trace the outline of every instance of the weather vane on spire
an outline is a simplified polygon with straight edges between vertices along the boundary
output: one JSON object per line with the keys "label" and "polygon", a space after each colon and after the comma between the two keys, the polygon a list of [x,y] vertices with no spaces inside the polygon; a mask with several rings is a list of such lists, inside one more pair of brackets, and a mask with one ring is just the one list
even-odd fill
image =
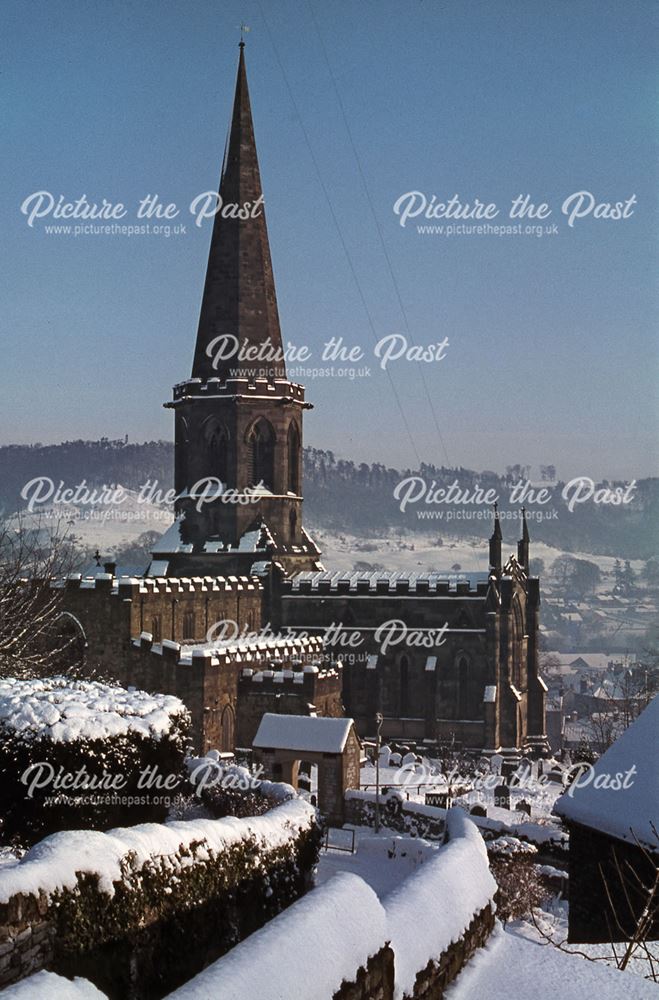
{"label": "weather vane on spire", "polygon": [[241,34],[240,39],[240,45],[244,47],[244,34],[248,33],[251,30],[249,26],[243,23],[242,22],[239,26]]}

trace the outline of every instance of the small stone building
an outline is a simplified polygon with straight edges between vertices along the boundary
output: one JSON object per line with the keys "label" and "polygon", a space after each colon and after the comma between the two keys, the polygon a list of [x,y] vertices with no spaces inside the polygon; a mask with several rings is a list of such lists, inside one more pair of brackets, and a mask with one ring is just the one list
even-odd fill
{"label": "small stone building", "polygon": [[[625,940],[632,934],[648,897],[640,883],[652,887],[659,862],[659,774],[656,751],[659,732],[659,696],[657,696],[610,748],[603,754],[591,769],[582,772],[557,802],[554,811],[564,819],[570,830],[569,867],[569,942],[604,942]],[[659,939],[659,919],[647,929],[649,939]]]}
{"label": "small stone building", "polygon": [[353,720],[349,718],[321,718],[267,713],[263,716],[253,743],[255,761],[264,767],[266,776],[274,780],[286,782],[298,789],[298,776],[301,762],[318,766],[318,808],[330,825],[341,825],[344,821],[344,794],[348,788],[359,788],[360,746]]}
{"label": "small stone building", "polygon": [[[243,668],[238,678],[237,695],[237,718],[236,747],[241,748],[251,748],[263,715],[267,713],[339,718],[344,715],[342,696],[342,665],[340,661],[334,662],[320,655],[316,662],[303,664],[301,660],[295,659],[286,666],[281,659],[273,661],[270,669],[247,667]],[[307,646],[313,637],[306,639]]]}

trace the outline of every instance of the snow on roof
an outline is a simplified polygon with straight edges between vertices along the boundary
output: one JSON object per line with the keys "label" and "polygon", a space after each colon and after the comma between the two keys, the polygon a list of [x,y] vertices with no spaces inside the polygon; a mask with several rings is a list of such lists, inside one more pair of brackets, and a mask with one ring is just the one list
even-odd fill
{"label": "snow on roof", "polygon": [[165,576],[168,570],[169,562],[168,560],[153,560],[150,564],[146,574],[151,577],[158,577]]}
{"label": "snow on roof", "polygon": [[161,554],[184,553],[190,553],[193,549],[192,543],[183,543],[181,536],[181,530],[183,523],[183,519],[179,517],[173,523],[156,542],[151,550],[153,555]]}
{"label": "snow on roof", "polygon": [[[115,564],[113,572],[111,575],[115,578],[125,577],[138,580],[143,576],[144,568],[144,564],[138,566],[137,564]],[[105,566],[93,563],[84,568],[81,574],[82,579],[93,579],[99,577],[107,577]],[[109,564],[112,562],[109,558],[104,561]]]}
{"label": "snow on roof", "polygon": [[351,873],[340,873],[310,892],[169,996],[167,1000],[207,1000],[212,997],[228,1000],[328,1000],[338,993],[343,981],[354,981],[358,968],[366,966],[368,959],[382,948],[386,939],[384,911],[373,889],[360,877]]}
{"label": "snow on roof", "polygon": [[134,732],[160,737],[169,731],[173,717],[186,712],[183,702],[171,695],[153,694],[131,688],[127,689],[94,681],[73,680],[66,677],[22,680],[7,678],[0,680],[0,725],[8,727],[15,732],[47,738],[55,742],[68,742],[81,739],[94,739]]}
{"label": "snow on roof", "polygon": [[259,548],[259,543],[261,535],[261,529],[259,528],[253,530],[244,532],[239,540],[238,551],[245,552],[256,552]]}
{"label": "snow on roof", "polygon": [[350,718],[312,717],[264,713],[253,743],[254,747],[263,748],[326,753],[342,753],[354,721]]}
{"label": "snow on roof", "polygon": [[651,826],[659,830],[659,772],[656,761],[657,735],[659,731],[659,696],[656,696],[647,707],[590,769],[579,775],[568,790],[557,800],[553,811],[566,819],[601,831],[617,838],[634,843],[635,838],[657,850],[656,839]]}
{"label": "snow on roof", "polygon": [[2,1000],[34,1000],[39,997],[47,997],[51,1000],[107,1000],[106,994],[102,993],[90,981],[76,976],[73,981],[49,971],[42,970],[2,990]]}

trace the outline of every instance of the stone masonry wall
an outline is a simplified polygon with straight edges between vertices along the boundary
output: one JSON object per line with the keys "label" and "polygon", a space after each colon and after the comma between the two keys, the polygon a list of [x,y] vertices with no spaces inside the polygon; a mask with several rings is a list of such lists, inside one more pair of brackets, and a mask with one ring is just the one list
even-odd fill
{"label": "stone masonry wall", "polygon": [[332,1000],[392,1000],[394,993],[394,953],[387,943],[376,954],[370,957],[366,966],[359,969],[353,982],[344,982],[339,990],[334,995]]}

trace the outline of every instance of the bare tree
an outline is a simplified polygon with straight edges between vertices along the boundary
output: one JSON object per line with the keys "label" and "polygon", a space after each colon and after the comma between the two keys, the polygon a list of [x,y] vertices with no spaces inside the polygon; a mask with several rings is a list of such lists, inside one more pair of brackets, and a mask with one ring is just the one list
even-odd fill
{"label": "bare tree", "polygon": [[593,712],[587,723],[587,736],[600,753],[604,752],[638,716],[647,706],[659,690],[659,668],[651,666],[640,666],[636,667],[625,667],[612,675],[605,676],[597,690],[596,695],[598,704],[597,711]]}
{"label": "bare tree", "polygon": [[53,586],[54,581],[67,575],[75,559],[75,551],[58,522],[44,525],[41,521],[16,516],[0,525],[0,676],[22,677],[47,675],[63,669],[75,660],[81,640],[72,618],[63,614],[63,588]]}

